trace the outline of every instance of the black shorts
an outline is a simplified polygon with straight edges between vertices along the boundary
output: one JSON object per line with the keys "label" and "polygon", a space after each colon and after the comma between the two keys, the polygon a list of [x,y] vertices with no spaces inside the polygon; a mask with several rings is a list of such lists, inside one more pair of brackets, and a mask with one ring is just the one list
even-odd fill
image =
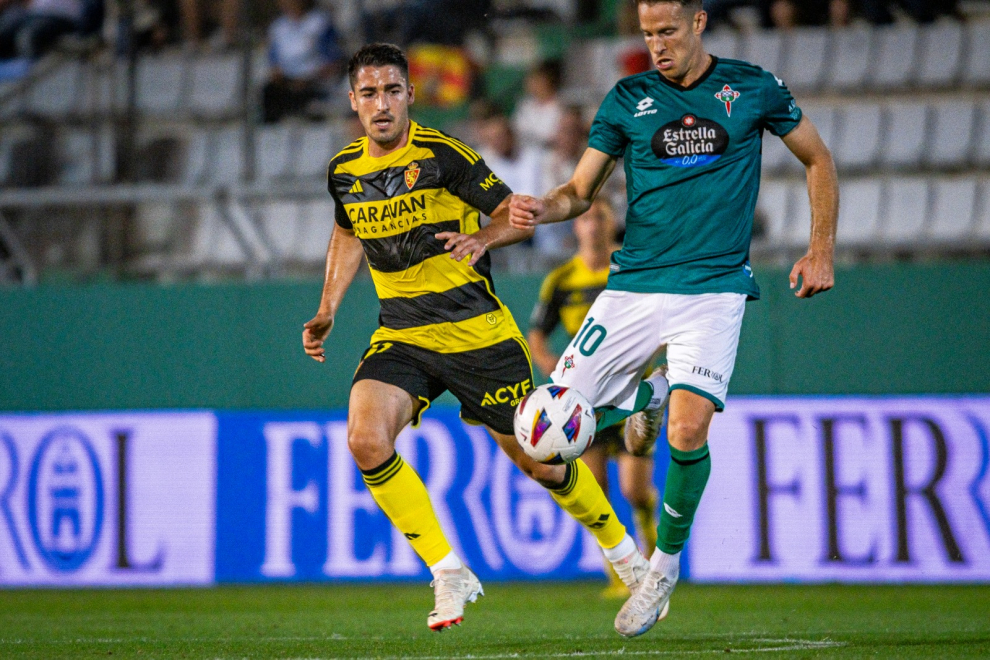
{"label": "black shorts", "polygon": [[376,342],[364,354],[352,381],[371,379],[395,385],[423,402],[416,414],[413,424],[418,424],[421,415],[434,399],[448,390],[461,402],[461,418],[470,423],[483,424],[497,432],[509,435],[513,434],[513,417],[517,404],[534,386],[530,355],[524,340],[520,338],[507,340],[486,348],[454,353],[440,353],[398,342]]}

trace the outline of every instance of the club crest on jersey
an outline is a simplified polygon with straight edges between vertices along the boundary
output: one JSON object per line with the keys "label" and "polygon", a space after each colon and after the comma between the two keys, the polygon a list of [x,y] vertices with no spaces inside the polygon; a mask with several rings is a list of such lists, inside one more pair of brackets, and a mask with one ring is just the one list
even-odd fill
{"label": "club crest on jersey", "polygon": [[736,101],[741,95],[739,91],[732,90],[730,86],[727,84],[720,91],[715,94],[716,99],[725,104],[727,115],[731,117],[731,109],[732,103]]}
{"label": "club crest on jersey", "polygon": [[573,360],[573,354],[569,356],[565,356],[564,361],[564,367],[561,373],[565,373],[569,369],[575,368],[574,358]]}
{"label": "club crest on jersey", "polygon": [[421,169],[418,162],[414,162],[410,163],[404,173],[405,182],[407,186],[407,188],[411,190],[414,186],[419,177]]}

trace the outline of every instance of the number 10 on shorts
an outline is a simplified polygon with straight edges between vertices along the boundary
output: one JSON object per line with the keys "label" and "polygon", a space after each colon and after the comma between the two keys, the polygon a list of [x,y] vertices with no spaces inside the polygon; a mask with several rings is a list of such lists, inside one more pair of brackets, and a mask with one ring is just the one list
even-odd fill
{"label": "number 10 on shorts", "polygon": [[577,348],[580,353],[585,356],[592,356],[604,340],[607,334],[607,329],[601,325],[594,324],[594,318],[590,317],[586,321],[580,332],[576,335],[572,345]]}

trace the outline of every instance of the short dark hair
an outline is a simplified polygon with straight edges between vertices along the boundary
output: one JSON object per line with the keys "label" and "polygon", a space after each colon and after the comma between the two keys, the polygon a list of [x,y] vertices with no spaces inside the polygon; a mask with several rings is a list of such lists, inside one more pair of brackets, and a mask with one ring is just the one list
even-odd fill
{"label": "short dark hair", "polygon": [[372,43],[364,46],[352,55],[348,64],[348,75],[352,89],[356,83],[357,71],[364,66],[382,67],[387,66],[395,66],[399,68],[404,79],[408,82],[409,78],[409,67],[408,60],[403,52],[398,46],[387,43]]}
{"label": "short dark hair", "polygon": [[697,11],[703,10],[703,4],[702,0],[636,0],[636,5],[643,4],[652,5],[664,3],[671,3],[678,4],[685,7],[693,7]]}

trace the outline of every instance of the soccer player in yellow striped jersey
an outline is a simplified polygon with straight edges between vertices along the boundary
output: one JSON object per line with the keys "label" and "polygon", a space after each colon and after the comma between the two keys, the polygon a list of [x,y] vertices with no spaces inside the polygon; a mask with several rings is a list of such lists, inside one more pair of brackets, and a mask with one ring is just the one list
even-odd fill
{"label": "soccer player in yellow striped jersey", "polygon": [[[573,258],[551,272],[542,283],[538,301],[531,316],[528,337],[534,362],[546,376],[553,372],[560,358],[551,348],[549,339],[559,325],[571,338],[578,333],[593,302],[606,287],[611,254],[619,247],[615,243],[616,224],[614,210],[605,197],[594,200],[588,211],[574,220],[573,230],[578,242],[578,251]],[[594,442],[582,456],[604,492],[608,493],[607,462],[612,457],[618,464],[620,492],[632,507],[638,534],[647,552],[656,545],[656,522],[657,493],[653,481],[654,462],[651,456],[635,456],[626,450],[624,438],[624,423],[598,430]],[[609,585],[603,592],[604,598],[628,598],[629,591],[606,561]]]}
{"label": "soccer player in yellow striped jersey", "polygon": [[[450,548],[420,476],[395,452],[395,438],[408,423],[417,423],[430,402],[448,389],[460,401],[463,420],[485,425],[498,444],[522,471],[547,488],[560,506],[591,531],[620,576],[634,590],[650,567],[610,506],[589,468],[579,461],[565,466],[545,466],[527,458],[513,435],[514,407],[533,386],[529,349],[507,308],[496,298],[487,251],[531,236],[533,231],[512,229],[508,221],[509,189],[472,149],[454,138],[410,121],[407,108],[414,100],[414,89],[408,80],[408,63],[400,48],[386,44],[371,44],[360,49],[349,61],[350,99],[366,134],[336,155],[329,163],[328,188],[336,204],[334,229],[328,248],[325,282],[317,315],[303,326],[304,352],[321,363],[326,361],[325,343],[333,325],[335,314],[365,255],[381,302],[380,324],[354,375],[349,404],[347,444],[374,499],[433,573],[436,605],[426,621],[431,629],[443,630],[462,621],[464,606],[482,594],[481,583]],[[481,212],[493,219],[484,229],[478,227]]]}

